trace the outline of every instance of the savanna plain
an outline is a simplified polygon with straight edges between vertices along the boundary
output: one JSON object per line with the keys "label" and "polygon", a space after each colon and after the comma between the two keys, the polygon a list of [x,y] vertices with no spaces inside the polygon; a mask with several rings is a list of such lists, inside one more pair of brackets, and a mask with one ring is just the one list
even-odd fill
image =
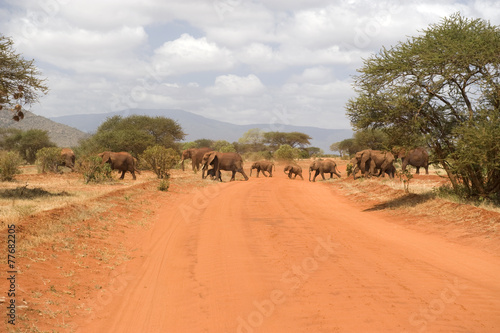
{"label": "savanna plain", "polygon": [[[304,180],[288,178],[283,172],[284,165],[277,163],[273,178],[253,175],[247,182],[238,174],[235,182],[229,182],[229,173],[223,172],[223,183],[201,179],[201,174],[190,171],[172,170],[168,191],[158,191],[159,182],[152,173],[144,171],[134,182],[129,175],[105,184],[86,185],[78,173],[37,174],[35,168],[26,166],[14,182],[0,184],[0,220],[2,274],[0,304],[4,310],[0,331],[9,332],[372,332],[500,332],[500,210],[494,207],[468,205],[437,197],[434,190],[448,181],[439,170],[414,176],[406,194],[399,179],[378,178],[354,180],[346,175],[346,161],[337,160],[343,178],[308,181],[308,159],[299,162],[303,169]],[[7,324],[7,238],[9,224],[16,227],[16,325]]]}

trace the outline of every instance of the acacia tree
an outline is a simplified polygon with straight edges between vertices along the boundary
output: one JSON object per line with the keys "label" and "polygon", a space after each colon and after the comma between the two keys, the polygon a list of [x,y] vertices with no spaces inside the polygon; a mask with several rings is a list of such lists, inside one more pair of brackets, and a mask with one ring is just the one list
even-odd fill
{"label": "acacia tree", "polygon": [[[456,191],[464,186],[468,196],[483,197],[498,195],[500,188],[500,170],[498,137],[500,100],[500,28],[480,19],[467,19],[457,13],[422,31],[422,35],[410,38],[389,49],[385,47],[377,54],[367,59],[354,80],[357,96],[346,103],[347,114],[355,128],[383,128],[390,136],[405,135],[418,137],[423,135],[436,160],[446,171]],[[473,131],[476,138],[475,143],[467,139]],[[469,149],[480,141],[482,149]],[[475,152],[475,158],[469,155]]]}
{"label": "acacia tree", "polygon": [[183,139],[185,135],[180,125],[175,121],[171,119],[163,117],[154,117],[135,115],[127,117],[115,116],[108,119],[100,125],[95,134],[90,138],[81,143],[81,148],[84,153],[93,153],[104,150],[117,151],[125,151],[129,152],[136,157],[143,153],[147,147],[158,145],[168,148],[172,148],[178,150],[177,142]]}
{"label": "acacia tree", "polygon": [[22,111],[23,105],[30,105],[37,102],[40,94],[46,94],[48,90],[44,79],[38,78],[41,74],[34,64],[34,60],[25,60],[20,54],[16,54],[13,47],[13,40],[0,34],[0,110],[9,108],[14,114],[13,119],[17,121],[23,119],[24,115]]}
{"label": "acacia tree", "polygon": [[288,145],[293,148],[298,147],[304,147],[310,144],[311,137],[305,133],[297,132],[265,132],[263,135],[265,143],[269,144],[272,149],[276,149],[283,145]]}

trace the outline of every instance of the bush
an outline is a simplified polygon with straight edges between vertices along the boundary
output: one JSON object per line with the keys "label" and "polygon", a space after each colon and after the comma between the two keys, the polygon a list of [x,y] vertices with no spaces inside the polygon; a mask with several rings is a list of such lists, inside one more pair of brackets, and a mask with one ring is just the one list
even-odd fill
{"label": "bush", "polygon": [[147,148],[141,156],[141,163],[146,166],[147,169],[152,170],[156,174],[159,179],[168,179],[170,175],[170,170],[181,160],[177,152],[171,148],[166,148],[162,146],[157,145]]}
{"label": "bush", "polygon": [[107,163],[102,163],[102,159],[100,157],[93,155],[89,155],[80,159],[78,169],[83,175],[85,183],[88,184],[89,182],[98,183],[108,180],[112,179],[111,172],[111,166]]}
{"label": "bush", "polygon": [[36,162],[39,173],[43,173],[46,171],[57,173],[58,171],[58,167],[61,163],[61,148],[53,147],[47,147],[39,149],[36,153]]}
{"label": "bush", "polygon": [[291,161],[298,158],[299,154],[299,153],[298,149],[294,148],[293,149],[290,145],[284,144],[286,145],[281,145],[279,149],[275,151],[274,156],[275,160],[287,161]]}
{"label": "bush", "polygon": [[15,152],[0,151],[0,181],[11,181],[14,179],[14,175],[21,173],[19,167],[23,161],[19,154]]}
{"label": "bush", "polygon": [[272,154],[268,151],[260,151],[258,152],[249,152],[244,154],[243,157],[245,161],[252,161],[267,160],[271,160],[272,156]]}
{"label": "bush", "polygon": [[159,184],[158,186],[158,190],[161,191],[168,191],[170,184],[168,180],[162,179]]}

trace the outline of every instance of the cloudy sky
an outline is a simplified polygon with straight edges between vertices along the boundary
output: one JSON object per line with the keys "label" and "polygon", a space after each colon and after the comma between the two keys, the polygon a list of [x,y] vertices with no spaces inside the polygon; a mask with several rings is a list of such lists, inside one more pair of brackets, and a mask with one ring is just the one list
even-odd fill
{"label": "cloudy sky", "polygon": [[170,108],[181,109],[211,118],[238,124],[265,123],[279,123],[334,128],[351,128],[343,106],[353,94],[351,82],[363,59],[410,36],[417,36],[420,30],[455,12],[461,12],[464,16],[489,20],[492,24],[500,25],[500,2],[496,0],[419,0],[415,1],[309,0],[165,0],[0,0],[0,33],[14,38],[16,50],[29,59],[33,59],[48,81],[50,92],[30,110],[45,117],[73,114],[103,113],[131,108]]}

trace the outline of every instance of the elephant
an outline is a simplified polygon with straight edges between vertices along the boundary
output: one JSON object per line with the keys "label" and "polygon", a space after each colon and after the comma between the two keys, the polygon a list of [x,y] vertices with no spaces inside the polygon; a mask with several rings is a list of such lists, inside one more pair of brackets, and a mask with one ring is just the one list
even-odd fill
{"label": "elephant", "polygon": [[[353,165],[352,173],[354,178],[355,179],[356,179],[356,175],[358,171],[361,171],[360,166],[360,162],[359,164],[356,158],[357,157],[355,157],[350,160],[350,164]],[[396,169],[392,163],[388,168],[386,168],[385,172],[389,177],[394,178],[396,173]],[[376,172],[378,169],[378,176],[380,176],[383,170],[376,168]],[[365,169],[363,173],[369,171],[369,165],[367,169],[365,165]]]}
{"label": "elephant", "polygon": [[74,171],[75,161],[75,155],[72,149],[68,148],[63,148],[61,151],[60,161],[60,165],[65,166],[69,168],[73,171]]}
{"label": "elephant", "polygon": [[241,157],[238,153],[232,152],[223,153],[213,151],[205,153],[202,159],[202,178],[205,179],[205,172],[209,170],[210,166],[212,166],[214,170],[215,174],[215,178],[221,181],[220,170],[228,171],[232,171],[232,176],[230,181],[234,181],[236,172],[240,172],[244,176],[245,180],[249,179],[245,173],[243,167],[243,161]]}
{"label": "elephant", "polygon": [[[370,176],[375,174],[375,169],[380,169],[379,176],[385,177],[386,171],[392,169],[394,160],[395,160],[394,155],[390,152],[375,150],[368,149],[360,152],[356,153],[355,157],[357,161],[357,166],[364,176],[367,171],[369,176]],[[354,174],[354,180],[355,178],[355,172]]]}
{"label": "elephant", "polygon": [[181,161],[182,169],[184,172],[184,160],[189,159],[191,159],[192,163],[192,170],[195,172],[199,170],[204,154],[208,152],[213,151],[213,149],[206,147],[202,147],[204,148],[193,148],[187,149],[182,152],[182,156]]}
{"label": "elephant", "polygon": [[309,168],[309,181],[311,181],[311,172],[314,170],[315,174],[312,181],[315,182],[316,177],[320,174],[322,174],[321,175],[324,181],[325,180],[324,173],[329,173],[330,175],[330,179],[333,178],[333,174],[337,175],[340,179],[341,178],[340,171],[338,171],[336,163],[332,160],[327,159],[325,160],[317,160],[313,161]]}
{"label": "elephant", "polygon": [[428,170],[429,162],[429,156],[427,152],[424,148],[419,147],[411,150],[407,152],[405,149],[400,150],[397,157],[402,159],[402,171],[405,171],[408,164],[416,167],[416,174],[420,174],[419,173],[420,166],[421,167],[425,168],[426,174],[429,174]]}
{"label": "elephant", "polygon": [[292,164],[290,164],[286,166],[285,165],[284,172],[286,175],[288,171],[288,176],[291,180],[292,179],[292,175],[294,175],[293,179],[295,179],[298,175],[303,180],[302,172],[302,168],[300,166]]}
{"label": "elephant", "polygon": [[[208,178],[209,176],[212,180],[216,180],[216,175],[215,168],[211,168],[207,170],[206,169],[207,175]],[[219,179],[222,183],[222,180],[220,172],[219,171],[218,177],[218,181]]]}
{"label": "elephant", "polygon": [[112,170],[118,170],[122,172],[120,179],[124,179],[124,174],[128,171],[132,174],[133,180],[137,180],[136,179],[135,171],[140,174],[140,171],[136,169],[136,160],[132,155],[127,152],[115,152],[106,151],[97,155],[102,158],[102,163],[109,163]]}
{"label": "elephant", "polygon": [[267,171],[269,173],[269,177],[272,177],[272,172],[275,167],[274,163],[269,161],[263,160],[262,161],[258,161],[253,163],[250,169],[250,176],[252,175],[252,171],[253,169],[257,169],[257,179],[259,176],[259,172],[263,171],[262,172],[262,173],[266,178],[267,176],[265,172]]}

